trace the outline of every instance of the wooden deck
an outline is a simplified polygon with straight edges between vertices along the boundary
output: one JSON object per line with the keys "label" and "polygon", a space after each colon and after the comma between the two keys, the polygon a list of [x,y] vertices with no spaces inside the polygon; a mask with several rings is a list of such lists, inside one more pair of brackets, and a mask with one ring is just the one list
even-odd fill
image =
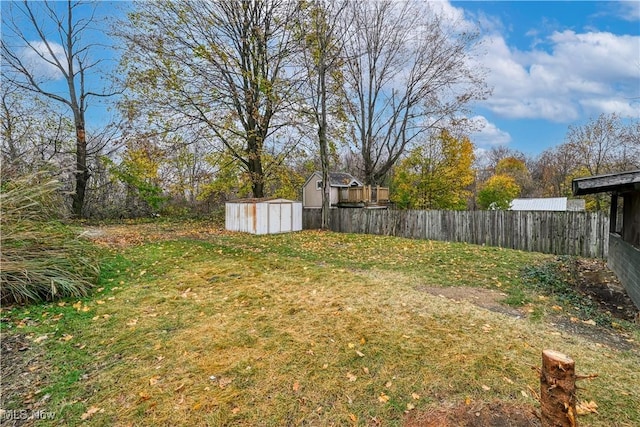
{"label": "wooden deck", "polygon": [[371,206],[376,205],[381,206],[385,206],[389,204],[389,188],[377,186],[364,186],[360,187],[340,188],[338,205],[353,206]]}

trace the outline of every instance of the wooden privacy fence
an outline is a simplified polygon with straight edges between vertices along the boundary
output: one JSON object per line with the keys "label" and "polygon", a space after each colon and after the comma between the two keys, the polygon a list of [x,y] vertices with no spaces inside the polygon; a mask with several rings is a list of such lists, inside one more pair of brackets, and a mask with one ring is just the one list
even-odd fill
{"label": "wooden privacy fence", "polygon": [[[602,212],[543,212],[521,211],[426,211],[345,208],[331,210],[331,229],[338,232],[389,235],[410,238],[470,243],[562,255],[571,255],[595,258],[606,258],[608,250],[609,228],[609,219],[607,214]],[[320,209],[303,209],[303,229],[317,229],[321,226]]]}

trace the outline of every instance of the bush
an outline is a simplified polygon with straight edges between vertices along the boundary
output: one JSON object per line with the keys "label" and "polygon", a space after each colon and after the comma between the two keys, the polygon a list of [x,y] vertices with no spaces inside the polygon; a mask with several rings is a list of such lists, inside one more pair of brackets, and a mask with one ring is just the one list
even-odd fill
{"label": "bush", "polygon": [[94,285],[98,272],[95,248],[90,243],[79,238],[75,228],[61,222],[64,216],[62,196],[59,191],[59,184],[56,180],[48,179],[45,174],[40,173],[3,183],[0,193],[1,214],[0,219],[0,243],[1,247],[0,258],[0,300],[2,304],[13,303],[24,303],[68,297],[81,297],[86,295]]}

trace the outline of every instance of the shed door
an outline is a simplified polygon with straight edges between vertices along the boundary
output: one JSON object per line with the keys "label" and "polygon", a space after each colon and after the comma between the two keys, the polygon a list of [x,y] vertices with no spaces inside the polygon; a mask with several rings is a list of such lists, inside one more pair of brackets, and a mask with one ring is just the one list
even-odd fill
{"label": "shed door", "polygon": [[280,215],[281,217],[281,204],[277,203],[268,204],[268,233],[281,233]]}
{"label": "shed door", "polygon": [[292,231],[292,204],[288,203],[280,204],[280,232],[288,232]]}

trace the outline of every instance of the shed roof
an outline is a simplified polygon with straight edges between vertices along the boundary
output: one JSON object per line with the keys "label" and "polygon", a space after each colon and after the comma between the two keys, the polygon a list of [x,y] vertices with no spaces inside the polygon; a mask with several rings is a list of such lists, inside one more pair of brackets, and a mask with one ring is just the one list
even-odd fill
{"label": "shed roof", "polygon": [[572,181],[573,195],[581,195],[598,193],[603,192],[616,191],[621,193],[631,191],[640,191],[640,169],[625,172],[582,178],[577,178]]}
{"label": "shed roof", "polygon": [[300,203],[298,202],[287,199],[281,198],[266,197],[264,198],[249,198],[230,200],[225,203]]}
{"label": "shed roof", "polygon": [[567,197],[560,197],[558,198],[524,198],[514,199],[511,204],[510,210],[517,211],[567,211]]}

